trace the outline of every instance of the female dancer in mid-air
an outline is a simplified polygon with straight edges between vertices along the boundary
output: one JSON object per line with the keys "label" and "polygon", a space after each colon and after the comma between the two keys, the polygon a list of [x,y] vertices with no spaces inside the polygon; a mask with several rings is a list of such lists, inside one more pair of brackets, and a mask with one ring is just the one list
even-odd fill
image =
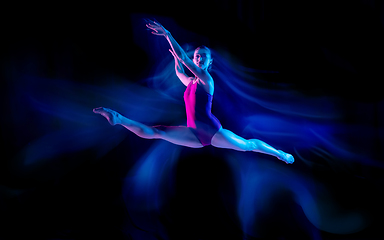
{"label": "female dancer in mid-air", "polygon": [[[212,101],[214,90],[214,82],[208,70],[212,63],[211,51],[207,47],[203,46],[196,48],[193,60],[191,60],[180,46],[166,29],[162,25],[157,22],[149,21],[147,27],[153,30],[152,34],[165,37],[171,46],[169,50],[174,57],[176,74],[183,84],[187,87],[184,93],[184,97],[187,119],[187,126],[157,126],[151,127],[127,118],[113,110],[101,107],[93,110],[95,113],[100,114],[106,118],[111,125],[119,124],[143,139],[162,139],[178,145],[194,148],[199,148],[207,145],[211,145],[215,147],[231,149],[239,151],[252,151],[267,154],[274,156],[288,164],[294,163],[294,159],[292,155],[276,149],[262,141],[257,139],[251,139],[247,140],[222,127],[219,121],[211,112]],[[188,77],[185,73],[182,64],[186,66],[194,75],[194,77]]]}

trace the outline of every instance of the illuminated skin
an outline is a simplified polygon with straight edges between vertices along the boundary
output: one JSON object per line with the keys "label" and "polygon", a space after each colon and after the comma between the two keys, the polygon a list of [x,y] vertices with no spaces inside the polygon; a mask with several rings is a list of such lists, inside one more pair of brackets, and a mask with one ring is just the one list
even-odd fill
{"label": "illuminated skin", "polygon": [[[173,38],[170,33],[163,26],[156,22],[151,21],[146,26],[153,30],[152,34],[165,37],[171,46],[169,50],[174,57],[175,61],[175,68],[176,74],[182,83],[186,86],[192,81],[197,82],[208,93],[213,95],[214,91],[214,83],[213,79],[207,70],[213,61],[210,50],[203,48],[197,48],[194,53],[194,57],[192,61],[177,42]],[[191,130],[187,126],[168,127],[161,129],[145,125],[127,118],[113,110],[101,107],[93,110],[95,113],[100,114],[106,118],[111,125],[121,125],[141,138],[150,139],[162,139],[178,145],[194,148],[201,148],[203,146]],[[274,156],[283,161],[290,164],[294,162],[293,156],[280,150],[276,149],[262,141],[257,139],[245,139],[228,130],[221,127],[211,140],[211,145],[215,147],[222,148],[231,149],[239,151],[253,151]],[[187,67],[196,77],[189,77],[184,73],[183,65]]]}

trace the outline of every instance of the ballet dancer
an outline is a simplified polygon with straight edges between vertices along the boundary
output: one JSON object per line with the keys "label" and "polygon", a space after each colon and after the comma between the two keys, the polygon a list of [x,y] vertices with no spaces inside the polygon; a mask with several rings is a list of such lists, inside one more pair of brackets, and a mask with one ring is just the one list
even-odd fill
{"label": "ballet dancer", "polygon": [[[149,126],[127,118],[115,111],[107,108],[101,107],[93,109],[94,113],[99,114],[106,118],[111,125],[121,125],[141,138],[150,139],[162,139],[177,145],[193,148],[200,148],[209,145],[219,148],[233,149],[239,151],[251,151],[270,155],[274,156],[288,164],[292,164],[295,161],[292,155],[276,149],[261,140],[255,139],[245,139],[222,127],[220,122],[211,112],[212,102],[214,91],[214,82],[208,70],[209,70],[213,60],[210,49],[205,46],[201,46],[195,49],[193,60],[192,61],[172,36],[170,32],[163,27],[160,23],[148,20],[147,27],[152,30],[152,34],[165,37],[171,46],[169,50],[173,56],[175,61],[175,71],[177,76],[183,84],[187,87],[184,93],[184,98],[187,120],[187,126]],[[193,73],[194,77],[189,77],[184,70],[183,65]]]}

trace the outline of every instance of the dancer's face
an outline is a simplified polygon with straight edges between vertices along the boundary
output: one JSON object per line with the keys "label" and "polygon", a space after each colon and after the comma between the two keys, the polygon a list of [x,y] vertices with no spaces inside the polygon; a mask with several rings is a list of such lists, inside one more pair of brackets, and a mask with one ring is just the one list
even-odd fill
{"label": "dancer's face", "polygon": [[194,55],[193,62],[200,68],[205,70],[209,67],[212,62],[211,54],[210,53],[207,49],[201,48],[195,50]]}

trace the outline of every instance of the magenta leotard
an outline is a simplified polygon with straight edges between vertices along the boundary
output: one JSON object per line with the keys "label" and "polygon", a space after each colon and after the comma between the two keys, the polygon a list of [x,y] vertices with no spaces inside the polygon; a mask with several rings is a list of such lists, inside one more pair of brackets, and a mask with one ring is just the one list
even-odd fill
{"label": "magenta leotard", "polygon": [[186,91],[184,93],[184,97],[187,119],[187,127],[191,128],[193,132],[202,144],[203,146],[210,145],[212,137],[214,136],[221,127],[221,123],[219,121],[211,112],[212,102],[213,96],[205,91],[197,82],[194,84],[192,80],[187,87]]}

